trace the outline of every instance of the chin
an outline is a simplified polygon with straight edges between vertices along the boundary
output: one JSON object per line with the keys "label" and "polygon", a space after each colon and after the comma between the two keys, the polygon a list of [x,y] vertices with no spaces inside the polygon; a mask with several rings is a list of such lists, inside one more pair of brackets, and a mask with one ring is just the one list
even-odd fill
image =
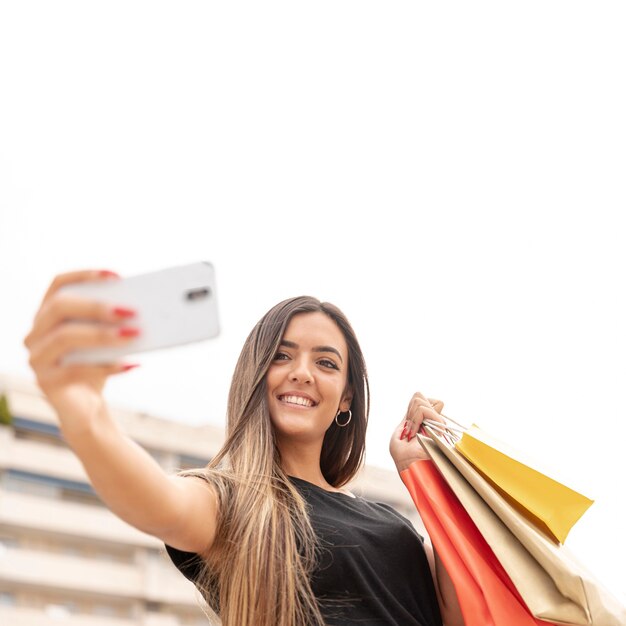
{"label": "chin", "polygon": [[291,418],[285,418],[284,416],[276,420],[271,420],[274,430],[279,438],[284,439],[291,439],[301,441],[317,441],[323,439],[325,431],[321,432],[321,428],[314,428],[312,424],[303,422],[299,420]]}

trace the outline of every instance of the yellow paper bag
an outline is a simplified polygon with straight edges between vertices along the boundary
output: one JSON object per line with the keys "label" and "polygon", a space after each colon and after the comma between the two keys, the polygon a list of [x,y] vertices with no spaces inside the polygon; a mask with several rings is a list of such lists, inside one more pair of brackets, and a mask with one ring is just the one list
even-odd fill
{"label": "yellow paper bag", "polygon": [[472,425],[455,444],[456,448],[489,483],[516,509],[550,538],[559,543],[563,543],[572,527],[592,504],[592,500],[549,477],[520,460],[502,444],[491,438],[476,425]]}

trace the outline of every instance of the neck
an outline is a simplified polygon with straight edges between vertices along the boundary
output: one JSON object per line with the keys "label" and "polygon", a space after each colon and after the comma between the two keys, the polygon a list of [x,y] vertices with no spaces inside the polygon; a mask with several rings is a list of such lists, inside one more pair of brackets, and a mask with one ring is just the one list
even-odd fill
{"label": "neck", "polygon": [[278,445],[281,457],[281,465],[284,472],[288,475],[305,480],[322,487],[330,485],[323,476],[320,465],[321,443],[317,444],[305,443],[295,443],[290,441],[288,445],[282,445],[278,441]]}

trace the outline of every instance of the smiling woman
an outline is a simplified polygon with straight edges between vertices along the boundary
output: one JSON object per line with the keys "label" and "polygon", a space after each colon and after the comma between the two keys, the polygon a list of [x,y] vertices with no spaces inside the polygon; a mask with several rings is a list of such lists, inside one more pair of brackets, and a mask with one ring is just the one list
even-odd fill
{"label": "smiling woman", "polygon": [[[432,557],[409,521],[384,504],[354,496],[343,488],[358,473],[363,461],[369,405],[369,387],[364,358],[353,330],[343,313],[333,305],[305,296],[282,301],[264,315],[246,339],[234,372],[229,395],[227,437],[223,447],[207,466],[169,476],[140,448],[119,431],[104,402],[101,391],[108,376],[129,370],[126,365],[62,365],[62,356],[78,345],[110,345],[129,340],[118,335],[116,311],[57,293],[62,285],[81,280],[115,280],[113,276],[87,271],[59,276],[50,286],[26,343],[39,384],[59,415],[63,435],[83,463],[94,488],[111,510],[130,524],[161,539],[179,570],[195,583],[223,626],[302,626],[337,625],[440,626],[442,613],[447,626],[463,623],[445,569],[432,567]],[[401,424],[393,434],[391,452],[398,467],[419,457],[421,448],[412,434],[425,415],[438,418],[434,405],[417,393],[409,406],[404,430]],[[103,320],[111,331],[102,332]]]}

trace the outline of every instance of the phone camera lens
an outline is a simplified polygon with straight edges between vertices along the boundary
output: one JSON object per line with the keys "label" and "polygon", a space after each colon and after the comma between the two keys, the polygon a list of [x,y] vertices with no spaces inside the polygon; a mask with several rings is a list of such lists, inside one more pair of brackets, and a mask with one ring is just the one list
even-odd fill
{"label": "phone camera lens", "polygon": [[211,289],[207,287],[203,287],[205,288],[201,288],[188,291],[186,295],[186,299],[191,301],[200,300],[209,297],[211,294]]}

